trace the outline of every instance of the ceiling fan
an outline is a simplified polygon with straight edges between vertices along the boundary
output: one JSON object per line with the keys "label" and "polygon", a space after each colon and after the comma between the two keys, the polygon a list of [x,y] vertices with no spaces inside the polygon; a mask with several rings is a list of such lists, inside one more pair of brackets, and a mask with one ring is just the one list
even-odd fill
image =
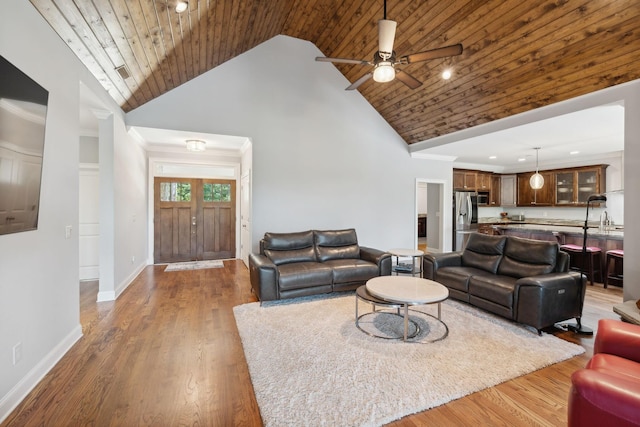
{"label": "ceiling fan", "polygon": [[379,50],[373,55],[373,61],[341,58],[316,57],[316,61],[325,62],[367,65],[374,66],[373,71],[367,73],[346,88],[346,90],[354,90],[371,78],[380,83],[389,82],[396,78],[410,88],[415,89],[423,84],[406,72],[396,68],[396,65],[404,65],[434,59],[460,55],[463,50],[462,44],[458,44],[407,55],[398,58],[393,48],[397,22],[386,19],[386,0],[384,0],[384,18],[378,21]]}

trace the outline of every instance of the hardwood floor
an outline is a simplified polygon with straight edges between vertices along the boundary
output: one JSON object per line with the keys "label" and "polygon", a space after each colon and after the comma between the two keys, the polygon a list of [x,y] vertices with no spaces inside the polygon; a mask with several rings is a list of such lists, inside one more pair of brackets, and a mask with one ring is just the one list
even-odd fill
{"label": "hardwood floor", "polygon": [[[84,335],[5,421],[1,426],[69,426],[84,425],[107,426],[175,426],[179,425],[218,426],[258,426],[262,423],[232,311],[232,306],[257,300],[250,291],[248,270],[241,261],[224,261],[225,268],[164,273],[164,266],[148,266],[116,302],[96,303],[97,283],[81,283],[81,319]],[[575,335],[569,332],[555,331],[555,335],[584,346],[587,350],[585,354],[438,407],[394,422],[391,426],[529,425],[558,426],[566,425],[566,405],[571,373],[584,365],[593,352],[593,337]],[[583,323],[595,329],[600,317],[618,318],[610,307],[622,300],[622,288],[612,287],[605,291],[600,283],[588,288]]]}

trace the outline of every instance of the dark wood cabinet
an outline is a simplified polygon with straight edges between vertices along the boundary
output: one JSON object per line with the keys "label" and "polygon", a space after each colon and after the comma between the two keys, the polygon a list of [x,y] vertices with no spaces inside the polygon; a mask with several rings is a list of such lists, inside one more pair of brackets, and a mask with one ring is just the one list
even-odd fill
{"label": "dark wood cabinet", "polygon": [[[558,206],[586,206],[589,195],[598,194],[605,191],[606,187],[606,169],[607,165],[598,165],[596,166],[559,170],[555,172],[555,181],[556,183],[554,204]],[[599,204],[594,204],[594,206],[599,206]]]}
{"label": "dark wood cabinet", "polygon": [[491,190],[491,179],[492,175],[491,173],[481,172],[477,172],[476,177],[476,187],[477,191],[490,192]]}
{"label": "dark wood cabinet", "polygon": [[418,217],[417,226],[418,237],[426,237],[427,235],[426,227],[427,223],[427,218],[425,214],[424,216],[420,216]]}
{"label": "dark wood cabinet", "polygon": [[491,177],[491,187],[489,202],[489,206],[500,206],[501,202],[501,179],[500,175],[492,174]]}
{"label": "dark wood cabinet", "polygon": [[539,173],[544,177],[544,184],[542,188],[537,190],[532,189],[530,185],[530,178],[536,172],[521,173],[517,174],[517,184],[518,188],[517,203],[518,206],[551,206],[554,204],[555,188],[555,175],[553,171],[540,171]]}
{"label": "dark wood cabinet", "polygon": [[453,180],[454,190],[463,191],[475,191],[477,188],[477,171],[461,170],[453,170]]}

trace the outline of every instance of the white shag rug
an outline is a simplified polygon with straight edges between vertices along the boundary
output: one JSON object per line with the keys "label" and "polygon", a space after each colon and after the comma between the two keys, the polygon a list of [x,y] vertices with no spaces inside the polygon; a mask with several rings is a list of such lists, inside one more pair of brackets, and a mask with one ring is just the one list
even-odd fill
{"label": "white shag rug", "polygon": [[[265,426],[379,426],[413,413],[420,412],[583,353],[583,348],[548,334],[538,335],[534,329],[522,326],[458,302],[447,299],[442,305],[442,319],[448,326],[450,332],[444,340],[432,343],[409,343],[370,337],[355,326],[355,294],[337,297],[310,297],[264,304],[250,303],[234,307],[234,312],[257,400]],[[420,320],[423,316],[413,314],[412,318],[428,331],[433,323]],[[370,305],[360,302],[359,315],[370,310]],[[437,315],[436,306],[428,306],[424,311]]]}
{"label": "white shag rug", "polygon": [[221,268],[224,266],[222,261],[218,260],[206,260],[202,261],[195,261],[174,263],[168,264],[164,271],[167,272],[174,271],[193,270],[202,269],[217,268]]}

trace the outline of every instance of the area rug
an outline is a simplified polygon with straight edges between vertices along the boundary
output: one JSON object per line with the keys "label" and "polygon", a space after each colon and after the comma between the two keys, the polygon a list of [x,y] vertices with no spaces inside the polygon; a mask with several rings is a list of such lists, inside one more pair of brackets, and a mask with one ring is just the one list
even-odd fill
{"label": "area rug", "polygon": [[[251,303],[234,307],[234,312],[262,419],[266,426],[379,426],[413,413],[420,412],[583,353],[583,348],[548,334],[538,335],[534,329],[512,323],[462,303],[448,300],[442,304],[442,320],[448,325],[449,333],[445,339],[429,344],[409,343],[370,337],[354,325],[355,297],[352,293],[341,297],[310,297],[275,303]],[[426,329],[419,334],[430,334],[430,324],[421,320],[423,316],[413,314],[411,318]],[[428,307],[425,311],[436,313],[435,307]]]}
{"label": "area rug", "polygon": [[224,266],[222,261],[218,260],[207,260],[203,261],[197,261],[174,263],[168,264],[164,271],[167,272],[174,271],[193,270],[202,269],[217,268],[221,268]]}

